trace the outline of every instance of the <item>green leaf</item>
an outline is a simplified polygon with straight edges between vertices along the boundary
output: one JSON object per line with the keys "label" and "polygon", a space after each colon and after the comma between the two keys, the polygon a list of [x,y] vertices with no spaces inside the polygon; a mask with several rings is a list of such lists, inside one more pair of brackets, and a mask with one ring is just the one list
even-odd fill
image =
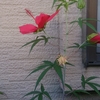
{"label": "green leaf", "polygon": [[72,91],[73,90],[71,86],[67,84],[64,85]]}
{"label": "green leaf", "polygon": [[68,5],[69,6],[67,2],[63,2],[65,3],[63,5],[67,12],[68,9]]}
{"label": "green leaf", "polygon": [[32,44],[29,52],[29,55],[35,45],[39,43],[40,41],[44,40],[44,44],[45,46],[48,41],[49,38],[50,40],[50,37],[47,37],[43,35],[39,36],[37,36],[36,39],[29,42],[28,42],[21,47],[21,48],[30,44]]}
{"label": "green leaf", "polygon": [[30,53],[35,45],[42,40],[44,40],[45,43],[44,44],[45,46],[48,41],[49,38],[50,40],[50,38],[43,35],[40,36],[37,36],[32,45],[29,53]]}
{"label": "green leaf", "polygon": [[81,84],[84,89],[85,89],[85,82],[86,84],[84,75],[81,76],[81,82],[82,80]]}
{"label": "green leaf", "polygon": [[77,43],[73,43],[78,47],[81,46]]}
{"label": "green leaf", "polygon": [[56,60],[53,67],[56,72],[61,80],[62,82],[62,84],[64,84],[63,79],[63,75],[61,67],[57,62]]}
{"label": "green leaf", "polygon": [[91,82],[94,86],[99,87],[100,87],[100,84],[95,83]]}
{"label": "green leaf", "polygon": [[49,98],[51,100],[52,100],[48,92],[45,91],[43,94]]}
{"label": "green leaf", "polygon": [[42,72],[38,78],[36,84],[35,89],[36,89],[38,85],[45,75],[52,67],[51,65],[50,67],[49,67]]}
{"label": "green leaf", "polygon": [[78,95],[74,90],[72,94],[78,98],[78,100],[80,100],[80,95]]}
{"label": "green leaf", "polygon": [[43,93],[45,89],[44,88],[43,84],[41,84],[41,92]]}
{"label": "green leaf", "polygon": [[49,41],[47,40],[51,38],[49,37],[47,37],[43,35],[39,37],[43,37],[42,38],[44,41],[45,42],[44,45],[47,45],[45,44]]}
{"label": "green leaf", "polygon": [[3,95],[5,95],[3,94],[5,93],[0,91],[0,94]]}
{"label": "green leaf", "polygon": [[37,94],[41,93],[38,91],[32,91],[23,96],[24,97],[30,95]]}
{"label": "green leaf", "polygon": [[83,21],[82,18],[79,18],[78,20],[78,24],[80,27],[81,29],[83,25]]}
{"label": "green leaf", "polygon": [[68,62],[65,63],[68,65],[74,66],[74,65]]}
{"label": "green leaf", "polygon": [[30,44],[34,42],[36,40],[31,40],[33,41],[28,42],[21,47],[21,48]]}
{"label": "green leaf", "polygon": [[46,60],[44,61],[43,61],[45,65],[50,66],[52,66],[54,64],[50,61]]}
{"label": "green leaf", "polygon": [[52,7],[53,7],[58,0],[53,0],[53,2]]}
{"label": "green leaf", "polygon": [[72,46],[67,47],[69,48],[79,48],[81,46],[77,43],[73,43],[75,44]]}
{"label": "green leaf", "polygon": [[95,32],[97,33],[97,31],[93,25],[87,22],[84,22],[84,24],[85,24],[89,27]]}
{"label": "green leaf", "polygon": [[80,89],[78,90],[74,90],[74,92],[79,93],[83,93],[91,95],[90,94],[90,93],[85,90]]}
{"label": "green leaf", "polygon": [[71,1],[70,0],[69,5],[71,5],[77,2],[78,1],[73,0],[75,1]]}
{"label": "green leaf", "polygon": [[92,83],[88,82],[87,84],[93,89],[94,89],[95,92],[99,95],[100,95],[100,93],[96,86]]}
{"label": "green leaf", "polygon": [[40,39],[36,39],[33,43],[30,49],[29,54],[30,54],[34,46],[40,41],[42,40]]}
{"label": "green leaf", "polygon": [[61,2],[58,6],[57,4],[57,11],[62,5],[62,4]]}
{"label": "green leaf", "polygon": [[92,80],[98,78],[97,76],[92,76],[88,78],[87,77],[86,82],[87,82]]}
{"label": "green leaf", "polygon": [[38,100],[43,100],[43,97],[41,93],[40,93],[38,97]]}
{"label": "green leaf", "polygon": [[69,23],[72,24],[77,22],[78,24],[78,21],[76,20]]}
{"label": "green leaf", "polygon": [[34,73],[47,67],[53,66],[53,63],[50,61],[43,61],[43,63],[33,70],[26,78],[32,74]]}
{"label": "green leaf", "polygon": [[78,90],[73,90],[72,93],[74,95],[80,100],[80,94],[79,93],[89,94],[90,96],[90,93],[85,90],[80,90],[82,89]]}
{"label": "green leaf", "polygon": [[35,97],[36,99],[39,95],[39,94],[35,96],[30,99],[31,100],[35,100]]}

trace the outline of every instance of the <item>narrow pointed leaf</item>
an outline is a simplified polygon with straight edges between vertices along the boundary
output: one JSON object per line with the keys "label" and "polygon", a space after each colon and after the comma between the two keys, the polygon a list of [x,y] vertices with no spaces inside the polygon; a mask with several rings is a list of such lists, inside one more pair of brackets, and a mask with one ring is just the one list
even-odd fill
{"label": "narrow pointed leaf", "polygon": [[64,85],[68,88],[70,88],[68,89],[72,91],[72,87],[70,85],[66,84]]}
{"label": "narrow pointed leaf", "polygon": [[62,4],[61,2],[58,6],[57,4],[57,11],[62,5]]}
{"label": "narrow pointed leaf", "polygon": [[94,86],[99,87],[100,87],[100,84],[95,83],[91,82]]}
{"label": "narrow pointed leaf", "polygon": [[30,52],[29,50],[29,54],[30,54],[34,46],[40,41],[42,40],[38,39],[36,40],[35,40],[31,47]]}
{"label": "narrow pointed leaf", "polygon": [[45,36],[41,36],[44,40],[45,41],[44,45],[47,45],[45,44],[49,41],[47,40],[51,38]]}
{"label": "narrow pointed leaf", "polygon": [[78,24],[80,27],[81,29],[83,25],[83,23],[82,18],[79,18],[78,20]]}
{"label": "narrow pointed leaf", "polygon": [[58,0],[53,0],[53,2],[52,7],[53,7]]}
{"label": "narrow pointed leaf", "polygon": [[46,60],[44,61],[43,61],[45,65],[50,66],[52,66],[54,64],[50,61]]}
{"label": "narrow pointed leaf", "polygon": [[34,42],[36,40],[31,40],[33,41],[28,42],[21,47],[21,48],[30,44]]}
{"label": "narrow pointed leaf", "polygon": [[76,20],[69,23],[72,24],[77,22],[78,24],[78,21]]}
{"label": "narrow pointed leaf", "polygon": [[3,95],[6,93],[0,91],[0,94]]}
{"label": "narrow pointed leaf", "polygon": [[62,84],[64,84],[63,79],[63,75],[62,70],[60,65],[55,61],[55,63],[53,67],[56,72],[61,80],[62,82]]}
{"label": "narrow pointed leaf", "polygon": [[35,89],[36,89],[38,85],[45,75],[52,67],[49,67],[43,71],[38,78],[36,84]]}
{"label": "narrow pointed leaf", "polygon": [[43,84],[41,84],[41,92],[43,93],[45,89],[44,88]]}
{"label": "narrow pointed leaf", "polygon": [[74,65],[68,62],[65,63],[68,65],[74,66]]}
{"label": "narrow pointed leaf", "polygon": [[85,82],[86,84],[84,75],[81,76],[81,82],[82,80],[81,84],[84,89],[85,89]]}
{"label": "narrow pointed leaf", "polygon": [[100,93],[96,86],[91,83],[88,82],[87,84],[93,89],[94,89],[95,92],[99,95],[100,95]]}
{"label": "narrow pointed leaf", "polygon": [[69,48],[79,48],[81,46],[77,43],[73,43],[75,44],[72,46],[67,47]]}
{"label": "narrow pointed leaf", "polygon": [[75,43],[74,43],[78,48],[80,45],[81,44]]}
{"label": "narrow pointed leaf", "polygon": [[43,94],[49,98],[49,100],[52,100],[48,92],[45,91]]}
{"label": "narrow pointed leaf", "polygon": [[78,1],[72,1],[68,3],[70,4],[68,5],[71,5],[75,3],[76,2]]}
{"label": "narrow pointed leaf", "polygon": [[97,76],[92,76],[88,78],[87,77],[86,82],[87,82],[92,80],[98,78]]}
{"label": "narrow pointed leaf", "polygon": [[90,95],[90,93],[85,90],[73,90],[72,93],[74,95],[80,100],[80,94],[78,93],[82,93]]}
{"label": "narrow pointed leaf", "polygon": [[93,25],[87,22],[83,23],[85,24],[93,30],[93,31],[97,33],[97,31]]}
{"label": "narrow pointed leaf", "polygon": [[43,100],[43,97],[41,93],[40,95],[39,93],[38,100]]}
{"label": "narrow pointed leaf", "polygon": [[80,48],[77,46],[70,46],[67,48]]}
{"label": "narrow pointed leaf", "polygon": [[71,93],[79,99],[77,100],[80,100],[80,95],[79,95],[75,92]]}
{"label": "narrow pointed leaf", "polygon": [[23,96],[24,97],[30,95],[37,94],[41,93],[38,91],[32,91]]}
{"label": "narrow pointed leaf", "polygon": [[26,78],[32,74],[36,72],[45,68],[53,65],[53,63],[49,61],[43,61],[43,63],[33,70]]}
{"label": "narrow pointed leaf", "polygon": [[29,100],[35,100],[35,98],[36,98],[40,95],[37,95],[33,97]]}
{"label": "narrow pointed leaf", "polygon": [[78,93],[82,93],[90,95],[90,93],[85,90],[78,89],[80,90],[74,90],[74,92]]}

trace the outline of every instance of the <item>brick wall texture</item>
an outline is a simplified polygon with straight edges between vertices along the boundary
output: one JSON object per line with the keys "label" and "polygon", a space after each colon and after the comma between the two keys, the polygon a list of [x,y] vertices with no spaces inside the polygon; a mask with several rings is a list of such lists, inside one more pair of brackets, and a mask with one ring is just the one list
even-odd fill
{"label": "brick wall texture", "polygon": [[[51,9],[52,4],[53,0],[0,0],[0,91],[1,91],[5,92],[7,96],[1,96],[0,94],[0,100],[30,100],[30,97],[21,98],[25,95],[25,94],[33,90],[36,80],[39,76],[40,72],[35,73],[26,79],[25,80],[26,76],[42,61],[45,60],[49,60],[54,61],[56,57],[57,57],[59,53],[64,54],[63,50],[65,42],[66,44],[67,42],[67,46],[71,45],[75,42],[81,43],[81,40],[82,34],[81,30],[76,24],[75,27],[77,26],[77,28],[66,37],[66,25],[65,21],[67,16],[69,22],[78,17],[76,16],[81,16],[81,13],[76,9],[76,5],[70,7],[70,10],[66,16],[64,10],[61,10],[59,14],[50,22],[47,25],[45,30],[49,36],[57,37],[59,39],[54,39],[49,43],[45,46],[44,47],[42,42],[37,45],[33,50],[29,56],[29,54],[30,46],[27,46],[20,49],[21,46],[27,42],[31,41],[33,39],[37,36],[32,34],[22,35],[19,31],[18,27],[21,25],[28,23],[34,23],[33,19],[26,14],[24,9],[26,8],[31,10],[32,11],[34,15],[38,15],[41,12],[51,14],[56,11],[55,10],[54,8]],[[95,68],[91,67],[86,70],[83,65],[82,62],[81,50],[77,53],[72,53],[76,50],[74,49],[67,49],[66,56],[71,56],[69,59],[70,62],[76,66],[66,66],[66,83],[71,84],[74,88],[78,88],[80,85],[80,81],[82,73],[83,74],[87,77],[93,75],[95,75],[100,76],[99,71],[100,73],[100,68],[95,67]],[[59,79],[54,70],[50,70],[46,75],[43,81],[42,82],[47,90],[49,90],[49,92],[53,100],[62,100],[62,90],[59,81]],[[93,96],[94,99],[90,98],[87,96],[83,96],[84,100],[99,100],[99,97],[96,95]],[[72,97],[66,96],[66,100],[78,100],[74,97]],[[71,26],[72,25],[68,25],[68,30]],[[100,79],[95,81],[100,82]],[[39,34],[43,34],[42,32]]]}

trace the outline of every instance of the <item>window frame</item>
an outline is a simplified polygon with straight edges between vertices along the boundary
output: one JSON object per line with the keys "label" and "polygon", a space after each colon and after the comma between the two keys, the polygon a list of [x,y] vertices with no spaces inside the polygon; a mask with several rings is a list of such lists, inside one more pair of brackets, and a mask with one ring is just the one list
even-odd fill
{"label": "window frame", "polygon": [[[96,47],[89,46],[87,48],[86,46],[85,53],[83,49],[83,61],[85,65],[85,67],[92,66],[100,66],[100,60],[98,63],[97,58],[96,48],[98,47],[94,46]],[[97,8],[98,0],[87,0],[86,16],[86,18],[92,18],[97,19]],[[86,40],[86,36],[87,36],[92,33],[96,33],[94,31],[87,26],[86,27],[86,33],[85,38]],[[97,21],[87,21],[90,23],[97,29]]]}

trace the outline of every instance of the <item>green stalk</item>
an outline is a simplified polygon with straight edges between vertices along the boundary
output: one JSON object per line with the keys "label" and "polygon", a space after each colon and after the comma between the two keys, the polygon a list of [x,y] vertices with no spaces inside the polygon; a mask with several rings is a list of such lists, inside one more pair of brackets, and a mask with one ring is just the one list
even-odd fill
{"label": "green stalk", "polygon": [[63,82],[64,80],[63,89],[63,100],[65,100],[65,78],[66,70],[65,72],[66,68],[66,65],[64,65],[63,68]]}
{"label": "green stalk", "polygon": [[[68,35],[68,25],[67,14],[66,15],[66,40],[65,44],[64,55],[66,55],[67,47],[68,43],[67,45]],[[64,95],[65,97],[65,79],[66,69],[66,65],[64,65],[63,68],[63,82],[64,80],[63,89],[63,100],[65,100]],[[65,12],[67,13],[67,11]]]}

